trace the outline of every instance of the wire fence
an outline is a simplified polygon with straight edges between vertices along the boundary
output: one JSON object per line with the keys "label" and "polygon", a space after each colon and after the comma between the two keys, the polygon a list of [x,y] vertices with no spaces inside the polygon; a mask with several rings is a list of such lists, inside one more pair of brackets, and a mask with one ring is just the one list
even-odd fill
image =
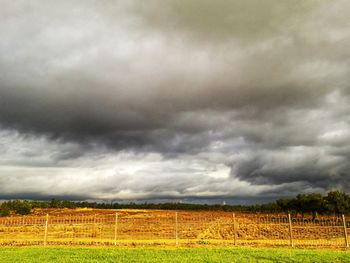
{"label": "wire fence", "polygon": [[131,245],[169,245],[174,246],[178,245],[187,246],[199,245],[242,246],[259,246],[322,247],[349,247],[348,236],[350,225],[350,221],[344,217],[324,217],[314,219],[310,218],[294,217],[290,215],[274,215],[240,214],[221,212],[190,212],[186,211],[180,212],[167,211],[145,212],[118,212],[111,214],[77,215],[16,216],[0,218],[0,245],[114,245],[118,246]]}

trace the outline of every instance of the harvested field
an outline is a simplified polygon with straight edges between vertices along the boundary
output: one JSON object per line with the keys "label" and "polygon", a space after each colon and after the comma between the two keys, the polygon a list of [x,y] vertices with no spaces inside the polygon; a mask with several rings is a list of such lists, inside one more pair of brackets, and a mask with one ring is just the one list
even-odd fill
{"label": "harvested field", "polygon": [[309,218],[290,218],[286,215],[249,214],[205,211],[175,211],[153,210],[109,210],[87,209],[38,209],[28,216],[16,216],[0,218],[0,244],[5,245],[84,245],[151,246],[235,246],[260,246],[337,247],[347,247],[343,218],[334,217],[324,217],[313,220]]}

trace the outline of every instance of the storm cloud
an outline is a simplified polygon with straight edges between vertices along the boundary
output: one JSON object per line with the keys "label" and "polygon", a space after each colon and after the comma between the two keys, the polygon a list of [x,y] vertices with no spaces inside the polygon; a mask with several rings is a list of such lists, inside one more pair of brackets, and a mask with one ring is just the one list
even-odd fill
{"label": "storm cloud", "polygon": [[300,192],[323,192],[336,188],[349,192],[350,130],[350,3],[344,0],[328,1],[217,1],[201,0],[179,1],[168,0],[132,1],[12,1],[2,0],[0,19],[0,198],[56,196],[79,199],[196,199],[275,198],[293,195]]}

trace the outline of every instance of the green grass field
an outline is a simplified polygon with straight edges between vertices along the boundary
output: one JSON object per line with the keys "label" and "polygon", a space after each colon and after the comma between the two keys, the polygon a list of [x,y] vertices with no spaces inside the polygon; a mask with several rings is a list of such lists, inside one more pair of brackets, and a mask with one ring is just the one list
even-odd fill
{"label": "green grass field", "polygon": [[153,249],[125,249],[103,248],[79,248],[49,247],[45,248],[41,247],[17,247],[15,248],[0,248],[0,262],[5,263],[19,262],[21,263],[62,262],[60,263],[77,262],[138,262],[189,262],[193,263],[198,262],[290,262],[350,262],[350,251],[313,250],[291,249],[265,249],[245,248],[219,249],[209,248],[167,249],[163,248]]}

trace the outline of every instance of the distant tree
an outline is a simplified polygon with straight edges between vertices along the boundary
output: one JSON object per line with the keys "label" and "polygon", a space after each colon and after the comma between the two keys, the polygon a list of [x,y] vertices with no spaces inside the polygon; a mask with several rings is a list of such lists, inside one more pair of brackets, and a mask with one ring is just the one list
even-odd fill
{"label": "distant tree", "polygon": [[326,207],[328,212],[333,214],[335,215],[346,214],[350,212],[350,197],[346,194],[337,190],[335,191],[328,192],[327,196],[324,198]]}
{"label": "distant tree", "polygon": [[305,213],[311,213],[313,217],[314,220],[319,212],[320,213],[324,212],[325,208],[324,198],[323,198],[321,194],[313,193],[309,194],[301,194],[297,195],[296,200],[296,206],[298,211],[304,216]]}
{"label": "distant tree", "polygon": [[276,201],[277,206],[278,206],[281,211],[288,213],[292,212],[293,208],[291,204],[292,199],[280,199]]}
{"label": "distant tree", "polygon": [[0,210],[0,216],[6,216],[10,215],[10,209],[3,203],[2,205],[1,203]]}
{"label": "distant tree", "polygon": [[0,209],[0,215],[2,216],[6,216],[12,213],[23,215],[28,214],[31,212],[32,206],[30,202],[29,201],[25,201],[15,200],[14,201],[10,201],[2,203]]}
{"label": "distant tree", "polygon": [[60,206],[60,201],[55,199],[51,199],[50,203],[49,204],[49,208],[59,208]]}

